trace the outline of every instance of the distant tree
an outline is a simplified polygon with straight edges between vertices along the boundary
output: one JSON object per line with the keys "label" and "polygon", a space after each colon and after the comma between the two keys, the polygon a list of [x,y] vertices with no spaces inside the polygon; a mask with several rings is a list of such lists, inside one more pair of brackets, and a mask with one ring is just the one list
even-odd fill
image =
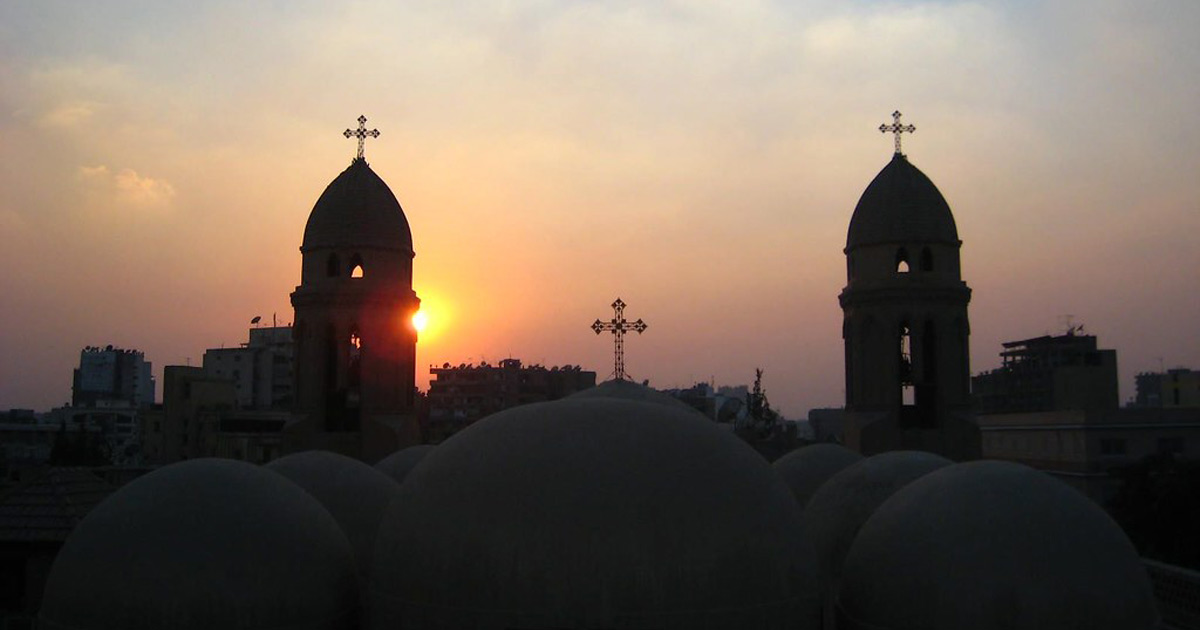
{"label": "distant tree", "polygon": [[779,414],[770,408],[766,393],[762,386],[763,369],[756,369],[756,376],[752,391],[747,394],[747,412],[753,423],[765,432],[770,432],[775,426],[779,419]]}
{"label": "distant tree", "polygon": [[1121,481],[1117,492],[1107,506],[1111,514],[1121,526],[1142,555],[1165,562],[1200,570],[1200,537],[1196,534],[1200,529],[1200,462],[1183,461],[1172,453],[1149,456],[1132,465],[1112,471]]}

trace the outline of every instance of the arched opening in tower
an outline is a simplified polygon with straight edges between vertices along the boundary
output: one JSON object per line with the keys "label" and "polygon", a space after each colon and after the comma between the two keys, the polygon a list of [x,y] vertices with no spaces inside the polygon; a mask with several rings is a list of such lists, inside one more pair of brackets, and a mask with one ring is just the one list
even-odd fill
{"label": "arched opening in tower", "polygon": [[336,277],[340,275],[340,261],[336,253],[331,253],[327,259],[326,268],[327,277]]}
{"label": "arched opening in tower", "polygon": [[902,247],[897,251],[895,265],[896,263],[896,272],[901,274],[908,273],[910,269],[907,250]]}
{"label": "arched opening in tower", "polygon": [[361,256],[358,254],[354,254],[350,261],[350,278],[364,278],[364,270]]}
{"label": "arched opening in tower", "polygon": [[920,268],[922,272],[928,272],[933,271],[933,258],[931,250],[926,246],[921,253]]}

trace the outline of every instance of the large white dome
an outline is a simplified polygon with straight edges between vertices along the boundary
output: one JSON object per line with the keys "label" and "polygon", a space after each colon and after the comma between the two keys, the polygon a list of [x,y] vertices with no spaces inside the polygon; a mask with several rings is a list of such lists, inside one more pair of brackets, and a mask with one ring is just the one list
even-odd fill
{"label": "large white dome", "polygon": [[1158,622],[1146,569],[1126,536],[1102,509],[1076,490],[1042,472],[1009,462],[982,461],[953,465],[931,472],[891,495],[863,525],[846,558],[838,598],[840,628],[894,630],[1008,630],[1078,628],[1093,630],[1153,630]]}
{"label": "large white dome", "polygon": [[359,590],[351,548],[335,520],[314,498],[279,475],[256,466],[232,460],[200,459],[167,466],[127,484],[91,511],[74,530],[59,553],[48,577],[38,627],[56,630],[136,630],[236,628],[250,630],[349,630],[357,627]]}
{"label": "large white dome", "polygon": [[816,627],[818,610],[811,549],[796,535],[799,513],[786,487],[757,453],[701,416],[665,405],[600,398],[525,405],[489,416],[438,446],[409,474],[379,533],[372,587],[372,628],[662,628],[799,629]]}

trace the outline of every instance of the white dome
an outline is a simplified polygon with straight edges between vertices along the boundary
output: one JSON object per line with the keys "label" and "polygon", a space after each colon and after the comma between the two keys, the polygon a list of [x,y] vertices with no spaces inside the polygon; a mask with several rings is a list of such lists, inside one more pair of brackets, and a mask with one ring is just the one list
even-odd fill
{"label": "white dome", "polygon": [[826,583],[840,575],[843,561],[861,526],[888,497],[909,483],[935,470],[953,464],[950,460],[931,453],[919,451],[891,451],[860,460],[833,475],[814,493],[804,510],[801,520],[803,534],[812,543],[817,555],[818,567],[822,582]]}
{"label": "white dome", "polygon": [[383,513],[399,492],[399,484],[390,477],[358,460],[332,452],[315,450],[292,454],[270,462],[265,467],[283,476],[313,496],[335,518],[354,550],[360,573],[365,575],[370,568],[375,539]]}
{"label": "white dome", "polygon": [[315,499],[279,475],[250,464],[231,460],[201,459],[170,465],[130,482],[92,510],[73,531],[56,558],[47,580],[38,627],[53,630],[180,630],[226,628],[253,630],[297,629],[346,630],[357,627],[358,588],[351,548],[334,519]]}
{"label": "white dome", "polygon": [[372,587],[373,628],[449,628],[754,628],[799,630],[816,627],[818,610],[811,551],[796,534],[799,513],[787,489],[756,452],[699,415],[662,405],[598,398],[526,405],[491,415],[439,445],[408,476],[380,529]]}
{"label": "white dome", "polygon": [[836,473],[862,459],[861,455],[837,444],[821,443],[801,447],[776,460],[772,465],[777,474],[787,483],[799,507],[803,509],[814,494],[823,483]]}
{"label": "white dome", "polygon": [[846,558],[838,598],[840,628],[895,630],[1006,630],[1076,628],[1095,630],[1152,630],[1158,621],[1145,568],[1127,537],[1102,509],[1076,490],[1040,471],[1009,462],[981,461],[947,466],[917,479],[888,498],[863,525]]}
{"label": "white dome", "polygon": [[411,446],[400,450],[384,458],[375,464],[374,468],[395,480],[402,483],[407,475],[435,446],[426,444]]}

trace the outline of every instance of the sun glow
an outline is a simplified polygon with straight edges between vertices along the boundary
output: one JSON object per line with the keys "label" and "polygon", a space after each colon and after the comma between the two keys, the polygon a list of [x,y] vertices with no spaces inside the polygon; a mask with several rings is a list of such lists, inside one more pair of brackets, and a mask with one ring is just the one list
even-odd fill
{"label": "sun glow", "polygon": [[427,328],[428,322],[428,317],[424,311],[417,311],[412,317],[411,323],[413,327],[418,333],[422,332]]}

